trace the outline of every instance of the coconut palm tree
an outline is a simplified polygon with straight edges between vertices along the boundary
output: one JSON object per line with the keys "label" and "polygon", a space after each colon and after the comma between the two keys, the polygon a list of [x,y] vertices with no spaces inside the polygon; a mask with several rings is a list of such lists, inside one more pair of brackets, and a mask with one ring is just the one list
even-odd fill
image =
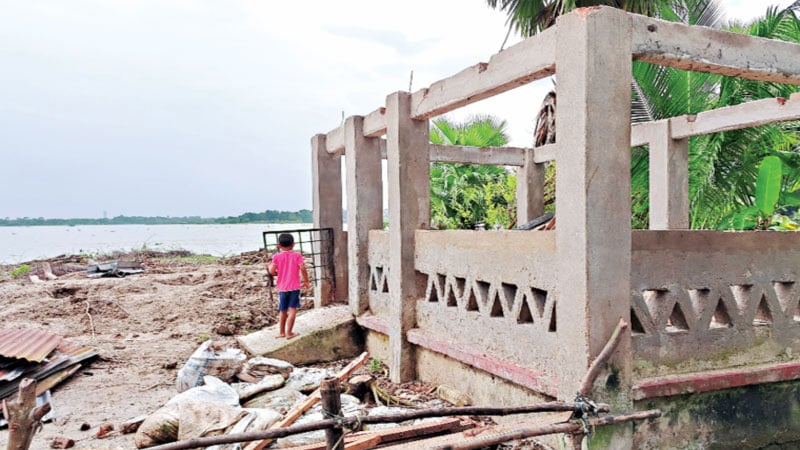
{"label": "coconut palm tree", "polygon": [[[446,163],[432,163],[431,168],[431,220],[432,228],[447,229],[471,229],[480,224],[508,226],[515,218],[514,199],[516,186],[515,177],[502,167],[477,165]],[[444,117],[433,121],[430,133],[431,143],[443,145],[458,145],[482,147],[497,147],[505,145],[509,141],[505,129],[507,123],[488,116],[477,116],[463,123],[454,123]]]}
{"label": "coconut palm tree", "polygon": [[[693,228],[714,228],[725,215],[740,207],[752,205],[758,161],[768,154],[779,154],[789,171],[799,173],[797,124],[767,126],[697,137],[690,140],[690,192],[691,222]],[[796,87],[690,72],[638,62],[633,62],[632,115],[635,121],[656,120],[732,105],[751,100],[770,97],[787,97]],[[717,0],[680,0],[643,2],[532,0],[486,0],[490,6],[499,7],[508,13],[510,25],[526,35],[540,31],[546,25],[552,25],[557,17],[575,7],[603,4],[618,7],[692,25],[721,27],[721,9]],[[783,10],[769,8],[765,16],[748,24],[732,24],[725,27],[731,31],[769,38],[800,42],[800,25],[796,13],[800,8],[800,0]],[[648,195],[648,161],[646,148],[633,149],[632,164],[633,226],[644,229],[647,225]],[[797,188],[790,181],[785,189]]]}
{"label": "coconut palm tree", "polygon": [[640,14],[656,17],[661,17],[662,13],[675,2],[668,0],[486,0],[490,7],[506,12],[508,17],[507,22],[510,28],[514,30],[523,37],[529,37],[555,24],[556,19],[561,15],[565,14],[576,8],[591,6],[609,6]]}

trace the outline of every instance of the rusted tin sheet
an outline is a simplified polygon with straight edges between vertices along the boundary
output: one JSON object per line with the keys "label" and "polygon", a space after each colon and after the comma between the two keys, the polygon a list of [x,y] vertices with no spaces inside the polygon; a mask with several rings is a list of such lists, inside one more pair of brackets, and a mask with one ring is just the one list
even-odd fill
{"label": "rusted tin sheet", "polygon": [[62,338],[42,330],[28,329],[5,329],[0,331],[0,355],[8,358],[23,359],[33,362],[41,362],[62,342]]}

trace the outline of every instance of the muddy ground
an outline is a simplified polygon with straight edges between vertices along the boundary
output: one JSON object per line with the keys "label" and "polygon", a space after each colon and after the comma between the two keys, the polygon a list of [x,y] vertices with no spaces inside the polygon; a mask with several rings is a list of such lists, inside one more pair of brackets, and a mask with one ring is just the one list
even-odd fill
{"label": "muddy ground", "polygon": [[[0,328],[43,328],[72,342],[95,347],[102,356],[53,391],[53,404],[57,418],[34,437],[33,449],[47,449],[54,437],[61,436],[76,440],[76,448],[134,448],[133,435],[116,435],[100,440],[93,437],[101,423],[109,421],[117,425],[125,420],[151,413],[160,407],[176,393],[174,386],[177,372],[191,353],[205,339],[225,340],[235,345],[232,335],[258,330],[275,322],[276,302],[270,298],[266,285],[265,270],[256,252],[224,260],[217,260],[178,253],[158,254],[116,255],[120,259],[140,258],[144,262],[145,273],[121,278],[88,279],[84,271],[87,261],[78,257],[57,258],[49,262],[58,280],[31,283],[27,275],[37,274],[44,279],[40,261],[30,263],[31,273],[14,278],[8,273],[17,267],[0,267]],[[0,448],[7,448],[8,428],[0,430]],[[84,422],[91,427],[81,432]]]}
{"label": "muddy ground", "polygon": [[[56,418],[35,435],[31,450],[48,449],[56,437],[74,439],[76,449],[134,449],[134,435],[113,431],[104,439],[94,437],[102,423],[111,422],[117,431],[125,420],[153,413],[176,394],[175,383],[178,370],[201,342],[209,338],[238,348],[233,336],[255,331],[276,323],[277,295],[271,296],[261,255],[255,251],[226,259],[191,255],[185,252],[110,255],[104,261],[140,259],[146,272],[121,278],[88,278],[84,269],[93,262],[84,257],[66,256],[44,261],[29,262],[30,272],[20,273],[19,266],[0,266],[0,328],[43,328],[74,343],[94,347],[100,356],[79,372],[52,390],[52,403]],[[393,386],[384,375],[377,380],[380,386],[394,395],[424,403],[435,399],[435,387],[416,382]],[[33,283],[30,274],[46,280],[44,267],[49,264],[57,279]],[[530,441],[501,446],[519,449],[543,448],[538,443]],[[7,447],[8,431],[0,428],[0,450]],[[319,365],[340,369],[347,361]],[[300,313],[312,307],[311,301],[304,301]],[[473,418],[482,423],[492,423],[490,418]]]}

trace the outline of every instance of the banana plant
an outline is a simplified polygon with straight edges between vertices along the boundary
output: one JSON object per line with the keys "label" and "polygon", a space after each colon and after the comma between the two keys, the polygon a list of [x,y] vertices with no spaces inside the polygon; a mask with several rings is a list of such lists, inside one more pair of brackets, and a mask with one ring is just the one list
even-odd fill
{"label": "banana plant", "polygon": [[800,206],[800,195],[796,192],[787,192],[783,191],[784,183],[784,168],[780,158],[774,155],[765,157],[760,165],[754,191],[754,204],[731,214],[723,218],[717,229],[732,230],[746,230],[761,229],[784,230],[798,230],[798,224],[789,217],[779,212]]}

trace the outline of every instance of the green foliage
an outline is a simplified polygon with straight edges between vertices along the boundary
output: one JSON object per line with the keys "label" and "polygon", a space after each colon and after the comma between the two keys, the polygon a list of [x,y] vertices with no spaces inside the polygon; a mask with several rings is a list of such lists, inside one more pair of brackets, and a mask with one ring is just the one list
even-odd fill
{"label": "green foliage", "polygon": [[163,263],[176,264],[174,263],[187,264],[203,264],[217,262],[221,261],[225,259],[218,256],[199,254],[201,255],[190,254],[192,255],[180,256],[176,256],[160,257],[155,259]]}
{"label": "green foliage", "polygon": [[[796,123],[775,124],[696,137],[689,139],[689,191],[691,228],[728,228],[734,213],[752,211],[748,207],[756,205],[755,191],[758,165],[766,156],[776,155],[784,162],[784,181],[787,185],[781,188],[782,195],[792,191],[800,172],[797,152],[799,143]],[[641,93],[640,98],[654,120],[701,112],[763,98],[789,97],[796,87],[680,70],[634,61],[633,74]],[[729,30],[756,36],[800,42],[800,23],[792,11],[770,8],[765,17],[746,26],[737,24],[731,26]],[[644,148],[633,149],[631,178],[633,201],[633,226],[646,229],[648,205],[648,154]],[[704,8],[687,9],[684,14],[664,18],[692,24],[719,27],[718,9],[708,6]],[[754,218],[752,214],[737,216],[736,228],[747,227]]]}
{"label": "green foliage", "polygon": [[[782,160],[784,173],[778,204],[790,204],[788,197],[800,188],[797,182],[800,178],[798,122],[782,123],[695,137],[689,139],[689,193],[691,228],[714,228],[731,225],[721,223],[739,212],[752,212],[737,217],[737,227],[745,227],[752,222],[758,162],[768,156],[777,156]],[[795,86],[762,82],[669,68],[635,61],[633,65],[633,85],[632,102],[639,117],[648,120],[659,120],[738,104],[758,99],[780,97],[787,98],[799,89]],[[510,26],[524,36],[534,34],[554,24],[555,18],[577,7],[603,4],[672,21],[715,28],[721,28],[721,3],[716,0],[668,0],[619,2],[615,0],[487,0],[489,6],[506,11]],[[767,8],[765,16],[746,24],[733,22],[725,27],[730,31],[761,37],[800,43],[800,22],[796,13],[800,8],[800,2],[795,2],[786,9]],[[648,171],[649,165],[647,148],[632,149],[631,191],[632,195],[632,227],[647,228],[649,207]]]}
{"label": "green foliage", "polygon": [[[490,227],[498,224],[503,227],[508,227],[515,222],[515,210],[516,178],[504,168],[497,166],[475,165],[448,163],[432,163],[431,168],[431,227],[438,229],[471,229],[482,223]],[[479,147],[497,147],[505,145],[509,140],[505,132],[506,122],[483,116],[479,116],[459,125],[444,119],[434,120],[430,135],[431,143],[442,145],[459,145]]]}
{"label": "green foliage", "polygon": [[376,374],[381,373],[383,369],[382,365],[382,361],[378,358],[371,358],[369,362],[369,364],[368,369],[371,374]]}
{"label": "green foliage", "polygon": [[29,273],[32,269],[31,265],[26,264],[22,264],[9,272],[9,274],[13,277],[18,277],[23,276]]}
{"label": "green foliage", "polygon": [[747,206],[739,211],[735,211],[724,218],[718,227],[720,229],[746,230],[757,229],[794,230],[798,229],[798,224],[783,214],[774,214],[778,209],[777,204],[782,197],[787,203],[782,204],[781,208],[800,206],[800,201],[794,193],[782,195],[782,187],[786,185],[783,180],[784,175],[783,166],[779,157],[775,156],[768,156],[761,162],[754,190],[755,205]]}
{"label": "green foliage", "polygon": [[0,226],[38,226],[42,225],[53,226],[59,225],[64,226],[89,225],[114,225],[145,224],[149,225],[172,224],[227,224],[250,223],[313,223],[313,215],[311,210],[304,209],[297,211],[285,211],[269,210],[259,213],[248,212],[237,216],[233,216],[213,218],[205,218],[198,216],[170,217],[158,216],[119,216],[109,219],[75,218],[69,219],[58,219],[30,218],[26,217],[14,219],[0,219]]}

